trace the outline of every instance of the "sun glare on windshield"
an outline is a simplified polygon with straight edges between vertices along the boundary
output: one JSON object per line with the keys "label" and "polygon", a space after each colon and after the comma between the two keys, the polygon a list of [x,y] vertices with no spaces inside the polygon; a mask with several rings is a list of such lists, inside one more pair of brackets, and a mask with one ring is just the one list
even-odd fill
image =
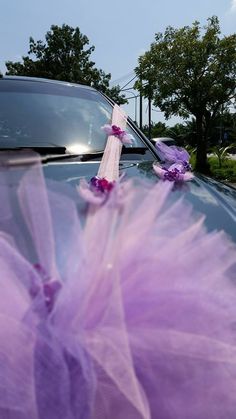
{"label": "sun glare on windshield", "polygon": [[80,144],[75,144],[73,145],[72,145],[68,147],[67,146],[67,150],[69,153],[76,154],[84,154],[90,152],[91,150],[90,148],[84,145]]}

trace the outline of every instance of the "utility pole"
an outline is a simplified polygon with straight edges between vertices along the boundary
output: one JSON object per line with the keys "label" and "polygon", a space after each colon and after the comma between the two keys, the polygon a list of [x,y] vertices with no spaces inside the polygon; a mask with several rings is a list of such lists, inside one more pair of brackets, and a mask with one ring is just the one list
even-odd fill
{"label": "utility pole", "polygon": [[142,88],[142,79],[139,81],[141,82],[140,97],[139,115],[139,127],[141,131],[142,129],[142,119],[143,107],[143,103]]}
{"label": "utility pole", "polygon": [[148,137],[150,141],[151,137],[151,129],[152,125],[151,110],[152,109],[151,106],[151,98],[149,95],[148,102]]}
{"label": "utility pole", "polygon": [[134,116],[135,120],[134,121],[138,127],[137,116],[138,118],[138,101],[137,101],[139,96],[141,95],[137,94],[134,93],[135,91],[134,87],[130,87],[132,88],[126,88],[121,91],[124,92],[128,92],[128,93],[130,92],[134,94],[131,96],[125,98],[129,101],[131,99],[135,99]]}
{"label": "utility pole", "polygon": [[142,93],[140,93],[140,101],[139,112],[140,116],[139,114],[139,119],[140,123],[139,124],[140,130],[142,130],[142,120],[143,104],[143,100]]}

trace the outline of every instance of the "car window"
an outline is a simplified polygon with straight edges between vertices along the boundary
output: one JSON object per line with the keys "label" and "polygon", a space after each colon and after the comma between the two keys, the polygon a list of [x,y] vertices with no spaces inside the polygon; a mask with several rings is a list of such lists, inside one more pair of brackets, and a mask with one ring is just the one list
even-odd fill
{"label": "car window", "polygon": [[[57,145],[65,146],[69,151],[77,153],[89,152],[95,150],[103,150],[106,142],[106,134],[101,130],[101,126],[111,122],[112,111],[112,107],[108,101],[100,94],[94,90],[70,85],[26,81],[0,80],[0,147],[42,146]],[[128,127],[128,131],[134,136],[134,141],[132,147],[146,147],[137,134],[133,132],[132,128]]]}

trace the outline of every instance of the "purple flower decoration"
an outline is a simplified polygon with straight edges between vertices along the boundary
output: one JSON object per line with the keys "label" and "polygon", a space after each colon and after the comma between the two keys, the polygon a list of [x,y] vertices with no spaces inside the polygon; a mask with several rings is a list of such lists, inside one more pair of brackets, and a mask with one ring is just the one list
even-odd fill
{"label": "purple flower decoration", "polygon": [[174,170],[170,170],[166,169],[164,175],[164,180],[175,181],[179,180],[181,172],[180,174],[180,171],[176,168],[172,169]]}
{"label": "purple flower decoration", "polygon": [[112,135],[118,138],[122,143],[123,144],[132,144],[133,137],[124,130],[123,130],[119,127],[115,125],[110,125],[106,124],[101,128],[108,136]]}
{"label": "purple flower decoration", "polygon": [[177,167],[174,167],[175,165],[170,166],[168,169],[164,167],[162,167],[158,165],[153,165],[153,168],[155,172],[161,179],[170,181],[175,182],[189,181],[190,180],[194,178],[193,174],[189,171],[184,172],[186,171],[181,170]]}
{"label": "purple flower decoration", "polygon": [[96,176],[91,179],[89,183],[84,180],[81,181],[79,187],[79,192],[82,197],[88,202],[95,205],[100,205],[104,203],[108,198],[110,193],[113,189],[116,183],[115,181],[111,182],[104,178],[100,178]]}
{"label": "purple flower decoration", "polygon": [[90,182],[91,188],[94,191],[100,193],[105,193],[107,194],[113,189],[115,182],[111,182],[104,178],[99,178],[98,176],[94,176],[96,177],[91,178]]}

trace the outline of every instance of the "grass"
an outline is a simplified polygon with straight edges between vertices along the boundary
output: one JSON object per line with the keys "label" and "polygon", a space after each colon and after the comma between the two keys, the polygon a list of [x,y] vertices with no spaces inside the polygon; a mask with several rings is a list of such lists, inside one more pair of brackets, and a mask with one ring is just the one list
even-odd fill
{"label": "grass", "polygon": [[[222,161],[222,167],[219,167],[219,161],[217,157],[216,156],[212,156],[208,158],[208,159],[210,166],[211,173],[213,178],[222,181],[224,181],[232,183],[236,183],[236,160],[233,160],[228,158],[224,158]],[[194,169],[195,165],[196,158],[195,154],[192,154],[191,156],[190,163]]]}
{"label": "grass", "polygon": [[217,157],[210,157],[208,160],[210,164],[210,168],[212,173],[212,175],[215,179],[220,180],[236,183],[236,160],[234,160],[227,158],[223,159],[222,163],[222,167],[219,167],[219,162]]}

